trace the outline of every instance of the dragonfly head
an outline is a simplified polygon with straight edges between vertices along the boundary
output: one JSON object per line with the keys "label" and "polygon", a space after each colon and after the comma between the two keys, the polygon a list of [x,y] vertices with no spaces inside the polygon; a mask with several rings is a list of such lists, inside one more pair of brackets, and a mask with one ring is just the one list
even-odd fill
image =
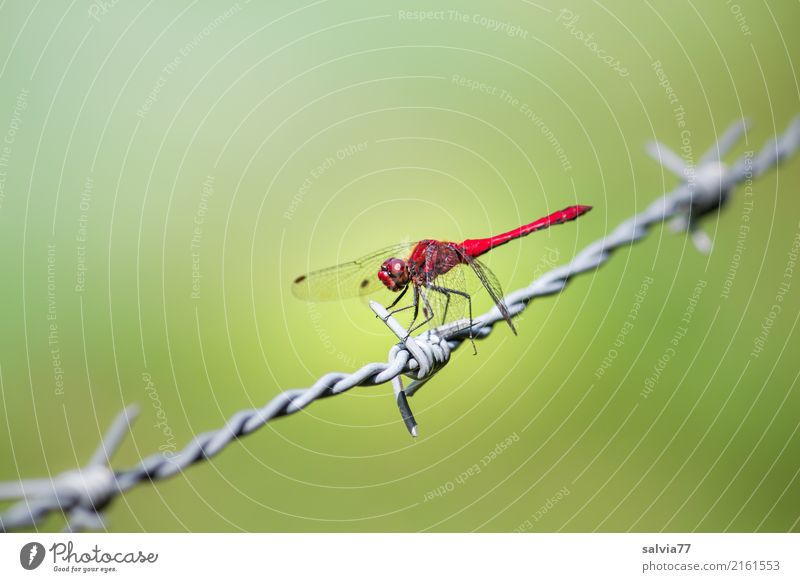
{"label": "dragonfly head", "polygon": [[389,258],[382,263],[380,271],[378,273],[378,277],[385,286],[390,290],[394,292],[400,291],[408,285],[411,279],[410,273],[406,261],[398,258]]}

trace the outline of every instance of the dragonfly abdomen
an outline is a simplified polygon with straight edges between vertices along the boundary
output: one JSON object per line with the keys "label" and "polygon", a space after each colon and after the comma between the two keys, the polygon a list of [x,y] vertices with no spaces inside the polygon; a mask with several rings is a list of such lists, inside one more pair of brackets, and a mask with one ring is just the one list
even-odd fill
{"label": "dragonfly abdomen", "polygon": [[492,249],[536,231],[543,230],[551,226],[574,220],[591,209],[591,206],[576,205],[566,208],[539,219],[533,222],[502,234],[487,238],[466,240],[460,245],[468,255],[474,258],[478,257]]}

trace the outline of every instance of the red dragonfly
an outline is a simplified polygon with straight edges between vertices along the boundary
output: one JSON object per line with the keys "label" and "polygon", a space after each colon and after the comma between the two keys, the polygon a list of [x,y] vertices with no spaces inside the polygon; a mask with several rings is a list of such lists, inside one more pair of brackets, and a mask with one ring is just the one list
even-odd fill
{"label": "red dragonfly", "polygon": [[[472,328],[472,300],[465,284],[465,274],[472,272],[487,291],[512,331],[517,334],[510,314],[502,298],[503,294],[497,278],[478,258],[492,249],[534,232],[575,219],[590,210],[591,206],[576,205],[567,208],[505,233],[482,239],[469,239],[459,243],[427,239],[417,242],[395,245],[350,262],[297,277],[293,282],[292,291],[298,298],[311,301],[331,300],[366,295],[384,288],[399,294],[386,309],[393,309],[411,288],[413,293],[412,304],[393,310],[391,314],[413,308],[413,314],[407,331],[409,335],[424,324],[440,325],[464,316],[464,303],[468,308],[468,327]],[[415,325],[421,304],[424,321]]]}

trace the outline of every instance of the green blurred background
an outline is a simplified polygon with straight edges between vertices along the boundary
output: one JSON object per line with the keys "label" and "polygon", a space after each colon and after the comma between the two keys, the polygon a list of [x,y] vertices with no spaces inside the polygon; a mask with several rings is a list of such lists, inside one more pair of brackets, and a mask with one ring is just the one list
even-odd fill
{"label": "green blurred background", "polygon": [[[309,305],[292,297],[289,283],[300,273],[353,258],[396,242],[431,237],[455,240],[496,234],[573,203],[595,205],[592,214],[493,252],[487,261],[508,292],[561,263],[678,183],[643,152],[644,142],[657,138],[678,151],[683,140],[675,108],[683,108],[689,156],[696,159],[731,122],[746,115],[755,123],[729,160],[760,147],[800,112],[797,72],[800,8],[796,3],[612,2],[409,3],[400,12],[392,2],[235,3],[72,2],[69,7],[10,2],[0,9],[0,131],[7,139],[0,169],[0,229],[2,274],[0,480],[54,475],[86,461],[114,416],[127,404],[141,404],[141,415],[113,463],[121,469],[156,451],[170,452],[244,408],[260,406],[284,389],[308,386],[324,374],[385,360],[394,339],[360,300]],[[518,324],[518,338],[501,325],[474,355],[466,348],[412,400],[422,436],[412,441],[400,420],[389,385],[356,389],[275,422],[172,480],[136,488],[110,505],[107,524],[114,531],[800,531],[800,389],[797,385],[799,280],[788,261],[798,233],[800,160],[792,159],[737,193],[720,217],[704,223],[716,246],[709,256],[700,255],[685,237],[662,228],[597,271],[573,281],[562,295],[535,301]],[[703,288],[687,321],[682,322],[698,284]],[[60,529],[63,518],[54,516],[43,529]],[[769,314],[783,288],[781,313]]]}

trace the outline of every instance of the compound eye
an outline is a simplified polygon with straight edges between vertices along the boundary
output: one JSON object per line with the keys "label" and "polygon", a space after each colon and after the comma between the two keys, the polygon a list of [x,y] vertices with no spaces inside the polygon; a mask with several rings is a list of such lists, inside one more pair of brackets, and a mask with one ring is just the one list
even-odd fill
{"label": "compound eye", "polygon": [[391,277],[396,277],[401,276],[405,269],[405,262],[401,259],[395,258],[392,258],[385,260],[381,267],[381,270],[387,273]]}

